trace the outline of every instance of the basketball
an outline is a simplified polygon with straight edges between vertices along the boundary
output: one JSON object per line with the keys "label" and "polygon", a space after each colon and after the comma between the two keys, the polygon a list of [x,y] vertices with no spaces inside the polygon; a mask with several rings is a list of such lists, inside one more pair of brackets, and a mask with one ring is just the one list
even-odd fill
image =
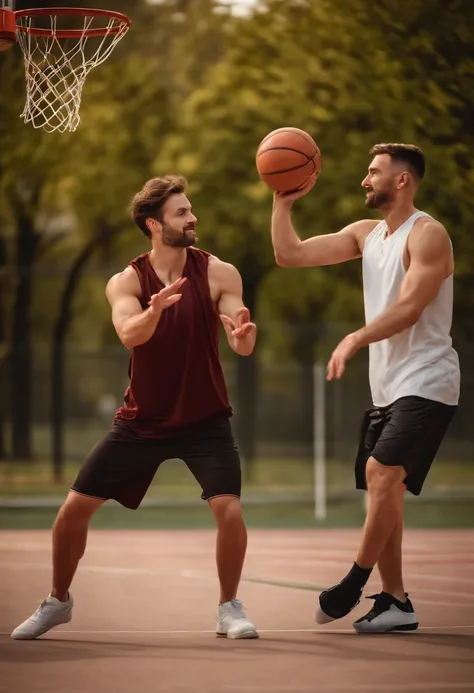
{"label": "basketball", "polygon": [[292,127],[283,127],[269,133],[261,142],[258,148],[256,158],[256,167],[261,180],[274,191],[285,192],[295,190],[303,186],[313,173],[321,171],[321,154],[318,146],[312,137],[306,132],[300,129]]}

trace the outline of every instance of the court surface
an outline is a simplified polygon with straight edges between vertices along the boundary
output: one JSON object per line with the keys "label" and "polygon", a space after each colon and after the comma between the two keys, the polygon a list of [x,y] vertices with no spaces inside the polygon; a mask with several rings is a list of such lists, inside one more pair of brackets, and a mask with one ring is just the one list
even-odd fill
{"label": "court surface", "polygon": [[[240,594],[248,613],[260,631],[260,640],[234,641],[214,637],[217,590],[214,563],[214,532],[209,530],[174,531],[90,531],[88,548],[72,587],[75,605],[72,623],[55,629],[37,641],[11,641],[10,631],[33,612],[50,588],[50,531],[1,531],[0,537],[0,691],[7,693],[77,693],[102,691],[150,693],[212,692],[227,693],[327,693],[419,691],[434,692],[474,691],[474,530],[410,530],[404,539],[406,584],[422,625],[418,632],[372,636],[355,635],[351,622],[367,611],[372,603],[364,599],[348,618],[320,627],[313,620],[318,591],[339,581],[353,562],[360,536],[360,530],[250,530],[247,562]],[[376,593],[381,586],[375,571],[364,594]]]}

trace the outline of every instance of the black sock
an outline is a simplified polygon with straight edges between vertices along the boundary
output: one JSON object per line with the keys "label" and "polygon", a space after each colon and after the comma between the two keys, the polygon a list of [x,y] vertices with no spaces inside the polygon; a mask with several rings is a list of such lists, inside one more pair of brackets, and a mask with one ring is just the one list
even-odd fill
{"label": "black sock", "polygon": [[353,566],[343,581],[345,582],[349,582],[361,588],[365,586],[372,572],[372,568],[367,569],[359,567],[355,561]]}

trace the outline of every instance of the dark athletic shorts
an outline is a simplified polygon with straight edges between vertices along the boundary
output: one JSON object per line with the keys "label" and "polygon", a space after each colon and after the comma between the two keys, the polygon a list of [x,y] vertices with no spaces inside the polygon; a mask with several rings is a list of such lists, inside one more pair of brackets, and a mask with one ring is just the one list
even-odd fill
{"label": "dark athletic shorts", "polygon": [[164,439],[151,439],[139,437],[125,421],[116,420],[105,438],[92,449],[81,468],[70,490],[89,496],[106,499],[114,499],[129,509],[138,508],[149,487],[160,464],[168,459],[179,459],[183,460],[202,488],[201,498],[205,500],[221,495],[241,496],[241,470],[239,453],[232,434],[231,425],[228,417],[218,416],[194,424],[180,430],[176,436]]}
{"label": "dark athletic shorts", "polygon": [[355,464],[356,489],[366,489],[366,463],[371,456],[380,463],[389,466],[402,466],[407,473],[404,483],[409,491],[415,495],[420,495],[423,485],[448,427],[456,411],[457,407],[415,396],[407,396],[399,399],[389,406],[371,408],[365,414],[361,426],[359,446]]}

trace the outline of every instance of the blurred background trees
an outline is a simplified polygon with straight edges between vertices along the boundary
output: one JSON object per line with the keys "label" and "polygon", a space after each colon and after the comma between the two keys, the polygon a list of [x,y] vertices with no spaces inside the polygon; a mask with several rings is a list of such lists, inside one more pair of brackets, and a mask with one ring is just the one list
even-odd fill
{"label": "blurred background trees", "polygon": [[[360,263],[296,271],[275,267],[269,232],[272,198],[255,173],[255,153],[261,139],[272,129],[289,124],[310,131],[322,150],[323,172],[314,191],[295,206],[294,219],[301,237],[332,231],[366,215],[360,183],[368,167],[370,146],[381,141],[415,142],[427,155],[427,173],[417,205],[441,220],[451,233],[456,256],[456,309],[453,333],[462,343],[473,337],[474,269],[474,170],[471,153],[474,145],[474,2],[464,0],[260,0],[246,15],[214,0],[165,0],[153,3],[121,0],[108,5],[131,16],[133,27],[109,60],[91,73],[84,88],[80,127],[70,135],[44,134],[19,120],[24,100],[23,61],[19,47],[0,55],[0,375],[2,390],[0,414],[0,456],[22,461],[49,452],[58,479],[66,455],[64,433],[71,418],[96,414],[97,401],[112,388],[119,399],[125,383],[126,355],[116,341],[104,295],[106,279],[148,246],[129,216],[128,201],[150,176],[179,171],[190,179],[189,195],[198,218],[199,245],[236,265],[242,274],[246,302],[260,326],[259,348],[249,360],[235,357],[222,345],[223,358],[230,367],[238,437],[250,476],[257,448],[264,364],[290,362],[296,365],[301,416],[296,436],[311,439],[313,388],[309,375],[314,359],[324,358],[346,326],[363,321]],[[79,354],[108,354],[102,382],[86,357]],[[47,446],[34,433],[46,410],[51,434]],[[466,367],[465,390],[474,398],[474,373]],[[82,402],[74,415],[67,397]],[[17,9],[35,4],[18,1]]]}

